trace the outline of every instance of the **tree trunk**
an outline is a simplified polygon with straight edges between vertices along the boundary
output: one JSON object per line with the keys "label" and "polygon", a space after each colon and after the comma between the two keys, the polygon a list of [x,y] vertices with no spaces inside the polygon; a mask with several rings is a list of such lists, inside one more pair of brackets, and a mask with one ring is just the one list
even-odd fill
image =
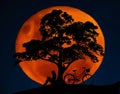
{"label": "tree trunk", "polygon": [[62,62],[59,62],[58,67],[58,71],[59,69],[58,74],[58,78],[56,84],[61,85],[65,84],[64,80],[63,79],[63,74],[65,70],[62,66]]}
{"label": "tree trunk", "polygon": [[58,78],[56,83],[60,86],[66,83],[64,82],[63,78],[63,74],[65,70],[65,69],[62,65],[62,61],[63,63],[62,58],[62,52],[64,48],[62,47],[63,41],[62,40],[63,36],[63,32],[59,32],[59,43],[58,41],[59,45],[59,54],[58,67]]}

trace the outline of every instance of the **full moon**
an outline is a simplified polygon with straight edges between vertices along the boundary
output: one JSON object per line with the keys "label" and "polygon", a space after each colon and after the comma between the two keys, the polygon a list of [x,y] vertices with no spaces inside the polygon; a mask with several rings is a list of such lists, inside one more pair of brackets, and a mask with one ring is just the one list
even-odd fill
{"label": "full moon", "polygon": [[[72,16],[75,22],[79,21],[85,23],[83,22],[89,21],[91,22],[99,28],[95,31],[100,34],[99,35],[96,39],[97,39],[97,43],[101,45],[103,48],[103,50],[105,50],[105,46],[104,37],[101,29],[98,23],[88,14],[79,9],[74,8],[69,6],[54,6],[42,10],[33,15],[29,18],[25,22],[20,29],[17,36],[15,46],[16,50],[16,54],[18,52],[25,52],[25,47],[24,49],[23,44],[28,42],[34,39],[35,40],[41,40],[42,38],[42,36],[39,30],[40,26],[41,19],[47,14],[52,12],[52,10],[57,9],[59,9],[63,11],[68,13],[68,14]],[[57,73],[56,74],[58,78],[58,72],[59,70],[56,64],[52,63],[48,61],[42,60],[32,60],[30,61],[23,61],[19,63],[19,65],[24,73],[31,79],[36,82],[40,84],[44,84],[47,78],[48,77],[52,77],[51,71],[53,70]],[[97,56],[99,61],[97,63],[93,63],[89,57],[87,56],[85,56],[85,59],[80,59],[73,62],[64,73],[63,76],[63,77],[67,74],[71,73],[72,75],[73,70],[78,70],[78,73],[82,73],[83,69],[81,68],[84,67],[89,68],[90,70],[89,74],[93,75],[99,68],[102,62],[103,58],[103,56]],[[80,81],[75,83],[76,84],[82,83],[81,82],[82,79],[81,78]]]}

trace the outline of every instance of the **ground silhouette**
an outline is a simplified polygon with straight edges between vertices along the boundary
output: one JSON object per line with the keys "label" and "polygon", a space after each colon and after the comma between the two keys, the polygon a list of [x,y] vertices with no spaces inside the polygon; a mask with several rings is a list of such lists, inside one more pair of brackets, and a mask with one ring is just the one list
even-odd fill
{"label": "ground silhouette", "polygon": [[16,94],[120,94],[120,82],[118,82],[113,84],[101,86],[93,85],[70,85],[56,86],[53,85],[45,87],[40,87],[32,89],[19,92],[13,93]]}

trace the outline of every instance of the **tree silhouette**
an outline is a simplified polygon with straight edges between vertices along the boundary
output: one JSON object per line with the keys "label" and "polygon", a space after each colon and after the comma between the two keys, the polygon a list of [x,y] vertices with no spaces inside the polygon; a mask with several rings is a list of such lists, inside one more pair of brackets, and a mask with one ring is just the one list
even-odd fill
{"label": "tree silhouette", "polygon": [[62,10],[58,10],[54,9],[51,13],[46,14],[41,20],[40,26],[39,30],[42,36],[42,39],[40,40],[32,40],[28,42],[23,44],[23,48],[24,46],[26,49],[26,51],[21,53],[17,52],[15,56],[16,56],[16,63],[20,63],[22,61],[36,60],[39,59],[46,60],[56,64],[58,66],[59,72],[58,78],[58,82],[61,82],[62,80],[62,75],[72,62],[78,59],[84,59],[85,56],[89,56],[93,62],[94,63],[98,62],[98,60],[97,55],[102,56],[104,55],[103,47],[99,44],[97,42],[96,38],[99,34],[95,31],[98,27],[93,24],[93,23],[88,21],[84,23],[79,21],[77,22],[75,22],[71,15],[67,14],[67,12],[63,12]]}

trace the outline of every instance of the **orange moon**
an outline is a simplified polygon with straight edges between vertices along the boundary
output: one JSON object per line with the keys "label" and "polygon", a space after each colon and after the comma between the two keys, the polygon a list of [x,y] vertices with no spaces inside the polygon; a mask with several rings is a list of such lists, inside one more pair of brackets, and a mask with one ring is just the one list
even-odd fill
{"label": "orange moon", "polygon": [[[38,12],[32,16],[27,20],[25,22],[20,29],[18,33],[18,35],[16,39],[15,48],[16,48],[16,52],[25,52],[25,48],[21,45],[24,43],[29,42],[29,41],[34,39],[35,40],[41,40],[42,38],[42,37],[39,31],[40,25],[40,24],[42,17],[48,13],[52,12],[53,9],[59,9],[63,11],[68,13],[68,14],[72,16],[75,22],[79,21],[82,22],[90,21],[91,22],[95,25],[98,26],[98,29],[95,31],[99,33],[99,36],[97,38],[97,43],[101,45],[105,51],[105,46],[104,37],[101,29],[97,22],[88,14],[78,9],[68,6],[54,6],[42,10]],[[31,79],[40,84],[44,84],[46,80],[47,76],[52,77],[51,71],[54,70],[58,77],[58,69],[56,65],[56,64],[43,60],[34,60],[30,61],[24,61],[19,63],[19,65],[24,73]],[[64,76],[68,73],[72,73],[72,70],[79,70],[79,72],[80,72],[84,71],[80,68],[85,67],[90,68],[90,74],[93,75],[97,70],[101,64],[103,59],[103,56],[97,56],[99,61],[100,62],[94,63],[92,62],[90,58],[86,56],[85,59],[82,59],[74,61],[68,68],[64,73],[63,76]]]}

